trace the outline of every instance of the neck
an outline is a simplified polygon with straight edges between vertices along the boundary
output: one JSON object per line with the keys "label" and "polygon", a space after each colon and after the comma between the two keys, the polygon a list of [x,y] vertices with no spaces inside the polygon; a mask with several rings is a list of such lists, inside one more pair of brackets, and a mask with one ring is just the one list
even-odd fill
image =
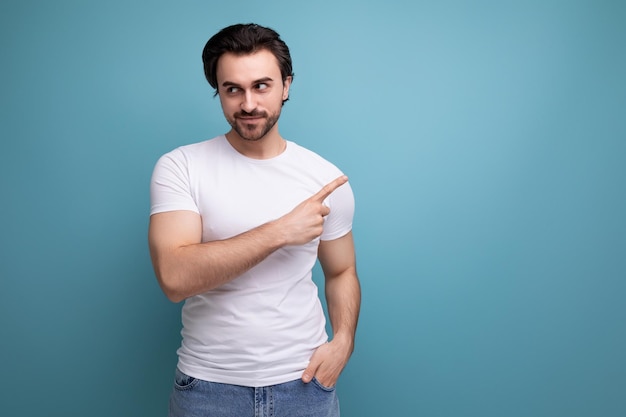
{"label": "neck", "polygon": [[286,148],[286,142],[277,131],[271,131],[261,138],[253,141],[244,139],[235,131],[231,129],[225,136],[228,141],[235,150],[247,157],[254,159],[269,159],[277,156],[284,152]]}

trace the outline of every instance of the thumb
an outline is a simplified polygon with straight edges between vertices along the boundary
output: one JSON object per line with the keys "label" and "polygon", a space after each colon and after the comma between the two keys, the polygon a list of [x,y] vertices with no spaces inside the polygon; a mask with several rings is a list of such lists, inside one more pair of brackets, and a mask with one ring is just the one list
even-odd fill
{"label": "thumb", "polygon": [[313,355],[313,356],[307,367],[304,371],[302,376],[302,380],[303,382],[308,384],[312,380],[316,373],[320,365],[316,360],[315,362],[315,355]]}

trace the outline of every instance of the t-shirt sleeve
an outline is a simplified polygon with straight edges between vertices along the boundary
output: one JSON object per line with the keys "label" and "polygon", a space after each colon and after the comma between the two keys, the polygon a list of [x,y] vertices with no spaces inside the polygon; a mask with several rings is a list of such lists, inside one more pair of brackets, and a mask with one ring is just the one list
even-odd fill
{"label": "t-shirt sleeve", "polygon": [[346,183],[338,188],[328,197],[326,201],[331,211],[325,219],[323,232],[320,238],[322,240],[333,240],[342,237],[352,230],[353,219],[354,215],[355,205],[354,195],[349,183]]}
{"label": "t-shirt sleeve", "polygon": [[185,157],[183,152],[177,149],[162,156],[156,163],[152,176],[150,187],[150,194],[151,202],[150,215],[167,211],[186,210],[200,213],[192,191],[191,180],[189,174],[189,162]]}

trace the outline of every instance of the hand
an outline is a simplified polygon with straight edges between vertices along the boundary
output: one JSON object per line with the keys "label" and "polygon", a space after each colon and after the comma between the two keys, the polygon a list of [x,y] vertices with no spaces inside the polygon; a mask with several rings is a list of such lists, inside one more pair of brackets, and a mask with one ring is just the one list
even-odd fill
{"label": "hand", "polygon": [[338,338],[333,340],[317,348],[313,354],[309,363],[302,376],[302,381],[307,384],[315,377],[321,384],[327,387],[334,387],[340,375],[348,361],[352,351],[348,344],[341,342]]}
{"label": "hand", "polygon": [[303,245],[313,240],[321,235],[323,231],[323,227],[324,217],[330,213],[330,209],[323,204],[324,200],[334,191],[349,180],[346,176],[341,176],[326,185],[318,192],[298,205],[290,212],[277,220],[286,239],[286,245]]}

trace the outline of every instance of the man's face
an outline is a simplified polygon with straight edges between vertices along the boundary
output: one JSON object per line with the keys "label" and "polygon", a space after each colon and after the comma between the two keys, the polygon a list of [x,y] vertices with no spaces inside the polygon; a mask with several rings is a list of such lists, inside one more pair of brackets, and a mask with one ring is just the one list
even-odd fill
{"label": "man's face", "polygon": [[229,53],[223,54],[218,61],[217,68],[217,74],[218,92],[225,117],[233,129],[243,140],[256,141],[261,139],[271,132],[277,131],[276,123],[280,115],[283,101],[288,97],[291,76],[283,83],[281,73],[276,59],[272,53],[266,50],[261,50],[252,54],[240,55]]}

